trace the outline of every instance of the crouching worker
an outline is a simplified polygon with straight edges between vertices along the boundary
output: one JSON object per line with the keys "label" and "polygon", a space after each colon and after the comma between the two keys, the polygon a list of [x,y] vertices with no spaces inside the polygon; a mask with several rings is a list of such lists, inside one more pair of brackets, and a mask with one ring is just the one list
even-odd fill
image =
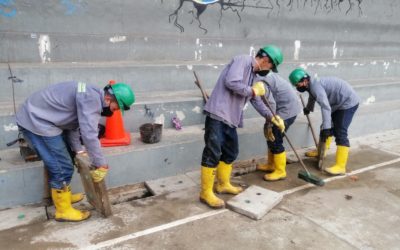
{"label": "crouching worker", "polygon": [[[96,169],[91,172],[94,182],[100,182],[106,176],[108,169],[107,162],[102,154],[98,134],[98,126],[101,116],[111,116],[115,110],[127,110],[134,102],[134,95],[131,87],[123,83],[108,85],[103,89],[81,82],[71,81],[52,85],[31,95],[22,105],[16,115],[16,120],[20,130],[27,140],[40,156],[49,174],[49,182],[51,189],[52,199],[56,209],[55,217],[56,221],[81,221],[89,218],[91,212],[77,210],[70,204],[82,198],[82,194],[72,195],[70,185],[74,169],[73,163],[69,153],[71,149],[75,154],[87,153]],[[85,146],[86,150],[82,147],[80,138]]]}
{"label": "crouching worker", "polygon": [[[312,79],[306,71],[301,68],[297,68],[288,76],[291,82],[299,92],[307,91],[309,95],[307,106],[304,110],[304,115],[314,110],[315,101],[321,106],[322,122],[320,134],[320,140],[326,141],[326,149],[328,149],[330,144],[332,134],[335,138],[337,147],[336,156],[336,164],[324,170],[333,175],[342,175],[346,173],[346,166],[348,158],[350,144],[348,138],[348,129],[355,113],[358,108],[360,100],[350,84],[343,80],[335,77],[323,77]],[[318,156],[317,150],[306,153],[307,156],[314,157]]]}
{"label": "crouching worker", "polygon": [[271,116],[273,114],[260,110],[256,110],[261,114],[266,114],[266,122],[264,126],[264,135],[267,140],[268,149],[267,152],[267,163],[262,165],[258,165],[257,169],[262,171],[271,172],[264,175],[264,180],[269,181],[274,181],[281,180],[286,178],[286,153],[285,148],[283,145],[283,132],[287,132],[289,128],[294,122],[297,116],[301,112],[301,108],[297,94],[289,82],[276,73],[270,72],[267,76],[261,79],[266,83],[267,89],[266,97],[275,114],[284,120],[284,126],[281,128],[269,120],[267,115]]}
{"label": "crouching worker", "polygon": [[[255,57],[247,55],[238,56],[234,57],[228,65],[223,70],[204,109],[206,115],[205,128],[205,147],[203,151],[201,165],[201,186],[200,201],[213,208],[221,208],[225,206],[224,201],[216,196],[213,190],[215,175],[217,176],[217,184],[215,189],[217,193],[226,193],[235,195],[241,192],[242,188],[231,185],[230,180],[232,169],[232,165],[239,152],[238,145],[238,137],[236,127],[243,127],[243,109],[248,100],[265,94],[265,90],[264,83],[260,82],[254,83],[257,74],[266,75],[269,70],[277,66],[281,63],[282,56],[280,50],[276,47],[271,45],[260,49]],[[263,105],[260,98],[260,103],[256,105]]]}

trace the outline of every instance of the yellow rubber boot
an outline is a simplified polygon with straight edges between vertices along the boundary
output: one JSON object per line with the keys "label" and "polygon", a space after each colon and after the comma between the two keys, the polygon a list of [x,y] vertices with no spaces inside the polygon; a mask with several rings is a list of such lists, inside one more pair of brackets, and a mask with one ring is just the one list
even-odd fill
{"label": "yellow rubber boot", "polygon": [[216,186],[216,192],[219,193],[233,194],[235,195],[243,191],[244,190],[240,187],[236,187],[232,185],[231,185],[230,181],[232,169],[232,164],[228,164],[222,161],[220,161],[217,168],[217,177],[218,183]]}
{"label": "yellow rubber boot", "polygon": [[67,187],[66,190],[61,189],[57,189],[51,188],[52,194],[52,198],[56,208],[55,219],[57,221],[61,221],[61,222],[65,221],[76,222],[85,220],[90,217],[90,212],[88,211],[81,211],[73,208],[71,204],[71,192],[70,192]]}
{"label": "yellow rubber boot", "polygon": [[216,209],[225,207],[225,202],[221,199],[220,199],[214,194],[213,189],[214,182],[216,169],[214,168],[210,168],[202,166],[201,171],[201,186],[200,201],[211,207]]}
{"label": "yellow rubber boot", "polygon": [[337,145],[336,160],[336,164],[329,168],[326,168],[325,171],[333,175],[344,175],[346,172],[346,166],[348,158],[349,151],[349,147]]}
{"label": "yellow rubber boot", "polygon": [[84,197],[82,193],[78,193],[74,194],[71,193],[71,202],[72,204],[75,203],[82,201]]}
{"label": "yellow rubber boot", "polygon": [[285,151],[279,154],[274,154],[274,157],[275,171],[270,174],[266,174],[264,177],[264,180],[269,181],[274,181],[281,180],[286,178],[286,153]]}
{"label": "yellow rubber boot", "polygon": [[[317,149],[315,150],[311,150],[305,153],[306,156],[309,157],[318,157],[318,153]],[[326,141],[325,148],[326,146],[325,153],[324,157],[325,157],[327,152],[330,148],[331,142],[332,140],[332,136],[329,136]]]}
{"label": "yellow rubber boot", "polygon": [[68,188],[68,192],[69,190],[71,194],[71,201],[72,205],[74,203],[81,202],[79,201],[83,200],[84,197],[82,193],[80,193],[72,194],[71,188],[70,185],[66,187]]}
{"label": "yellow rubber boot", "polygon": [[267,153],[268,154],[267,159],[267,163],[265,164],[258,164],[257,166],[257,170],[268,172],[273,172],[275,169],[274,163],[273,156],[272,152],[269,149]]}

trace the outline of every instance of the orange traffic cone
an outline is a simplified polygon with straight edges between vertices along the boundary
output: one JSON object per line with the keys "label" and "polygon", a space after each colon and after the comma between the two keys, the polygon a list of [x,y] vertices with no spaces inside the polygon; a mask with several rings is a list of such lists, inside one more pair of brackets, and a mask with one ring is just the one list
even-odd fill
{"label": "orange traffic cone", "polygon": [[[104,137],[100,139],[101,145],[104,147],[121,146],[126,145],[130,145],[131,140],[130,133],[126,131],[125,132],[122,116],[122,114],[120,110],[116,110],[111,117],[106,117],[105,133]],[[111,85],[117,83],[113,80],[108,81]]]}

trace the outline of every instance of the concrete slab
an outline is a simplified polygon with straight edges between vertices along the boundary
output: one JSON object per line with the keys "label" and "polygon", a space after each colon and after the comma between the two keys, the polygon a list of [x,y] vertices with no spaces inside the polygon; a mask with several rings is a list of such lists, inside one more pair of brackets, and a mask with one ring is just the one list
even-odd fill
{"label": "concrete slab", "polygon": [[279,203],[282,200],[283,196],[282,194],[257,186],[253,185],[238,195],[234,197],[227,202],[228,207],[232,210],[256,220],[260,219]]}
{"label": "concrete slab", "polygon": [[153,195],[161,195],[167,193],[169,193],[188,188],[196,186],[196,183],[189,177],[185,175],[176,175],[178,176],[173,176],[154,180],[148,181],[145,182],[145,185]]}
{"label": "concrete slab", "polygon": [[201,172],[200,170],[196,170],[194,171],[193,171],[185,173],[185,175],[186,175],[193,181],[198,185],[200,185],[201,181]]}

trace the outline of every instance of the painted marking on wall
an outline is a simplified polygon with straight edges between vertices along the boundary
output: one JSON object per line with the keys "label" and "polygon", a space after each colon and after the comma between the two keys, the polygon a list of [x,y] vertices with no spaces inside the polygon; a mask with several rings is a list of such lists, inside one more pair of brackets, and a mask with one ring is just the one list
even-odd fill
{"label": "painted marking on wall", "polygon": [[390,66],[390,62],[384,62],[383,64],[385,71],[388,70],[389,66]]}
{"label": "painted marking on wall", "polygon": [[65,15],[73,15],[77,9],[77,5],[73,3],[69,0],[61,0],[61,4],[65,6],[66,8]]}
{"label": "painted marking on wall", "polygon": [[41,34],[38,40],[38,43],[39,53],[42,63],[46,63],[51,61],[50,55],[51,53],[51,44],[50,40],[49,35],[45,34]]}
{"label": "painted marking on wall", "polygon": [[175,112],[177,117],[182,121],[184,120],[186,116],[185,116],[184,112],[180,111],[177,111]]}
{"label": "painted marking on wall", "polygon": [[371,96],[368,98],[367,99],[363,104],[368,105],[373,104],[371,103],[375,103],[376,99],[375,96],[371,95],[373,96]]}
{"label": "painted marking on wall", "polygon": [[195,60],[200,61],[201,61],[202,57],[201,58],[202,50],[201,51],[202,44],[200,43],[200,39],[198,38],[197,37],[196,42],[195,58]]}
{"label": "painted marking on wall", "polygon": [[329,62],[331,63],[327,63],[327,65],[332,66],[334,66],[336,69],[340,63],[338,62]]}
{"label": "painted marking on wall", "polygon": [[299,40],[295,40],[294,43],[295,50],[294,51],[294,60],[299,60],[299,54],[301,46],[301,41]]}
{"label": "painted marking on wall", "polygon": [[8,125],[3,125],[4,131],[8,132],[13,131],[18,131],[18,126],[15,124],[11,123]]}
{"label": "painted marking on wall", "polygon": [[35,33],[31,33],[31,35],[30,35],[32,39],[37,39],[37,34]]}
{"label": "painted marking on wall", "polygon": [[254,47],[252,45],[249,49],[249,55],[251,56],[255,56],[256,55],[256,51]]}
{"label": "painted marking on wall", "polygon": [[193,108],[192,111],[199,114],[201,113],[202,108],[201,108],[198,106],[197,106]]}
{"label": "painted marking on wall", "polygon": [[14,3],[14,1],[12,0],[0,0],[0,15],[4,17],[10,18],[15,16],[17,14],[17,10],[13,7]]}
{"label": "painted marking on wall", "polygon": [[333,48],[333,59],[336,59],[338,49],[337,49],[336,45],[336,41],[334,41]]}
{"label": "painted marking on wall", "polygon": [[113,36],[115,37],[110,37],[109,40],[112,44],[113,43],[123,42],[127,41],[127,37],[125,36]]}
{"label": "painted marking on wall", "polygon": [[189,70],[193,70],[193,65],[187,65],[187,69]]}
{"label": "painted marking on wall", "polygon": [[164,114],[161,114],[161,115],[155,118],[154,121],[156,123],[160,124],[164,124],[165,122],[165,118]]}

